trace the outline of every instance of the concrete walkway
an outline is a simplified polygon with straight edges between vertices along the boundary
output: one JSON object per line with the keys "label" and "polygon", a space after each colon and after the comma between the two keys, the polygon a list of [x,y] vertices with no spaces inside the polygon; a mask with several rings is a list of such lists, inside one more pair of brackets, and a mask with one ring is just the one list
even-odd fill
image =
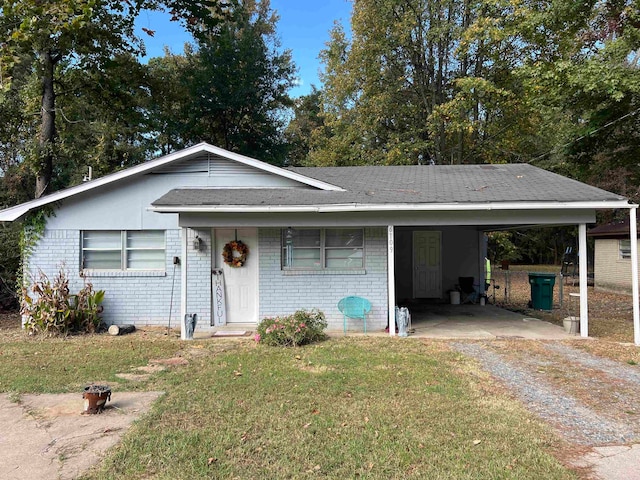
{"label": "concrete walkway", "polygon": [[133,421],[148,410],[162,392],[116,392],[112,393],[112,401],[108,402],[103,413],[94,415],[81,415],[84,407],[82,393],[64,394],[22,395],[14,399],[5,394],[0,395],[0,450],[2,454],[0,480],[56,479],[63,480],[76,478],[101,459],[106,450],[117,443]]}
{"label": "concrete walkway", "polygon": [[592,474],[591,478],[598,480],[640,480],[640,444],[634,444],[632,445],[618,445],[595,447],[588,453],[578,460],[571,463],[576,467],[589,469]]}

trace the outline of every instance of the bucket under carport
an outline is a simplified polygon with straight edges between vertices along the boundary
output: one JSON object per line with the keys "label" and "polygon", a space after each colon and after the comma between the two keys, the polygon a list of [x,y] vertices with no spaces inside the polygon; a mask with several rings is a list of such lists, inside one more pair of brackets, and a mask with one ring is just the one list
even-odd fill
{"label": "bucket under carport", "polygon": [[455,290],[449,292],[450,294],[450,303],[453,305],[459,305],[461,297],[460,296],[460,292]]}

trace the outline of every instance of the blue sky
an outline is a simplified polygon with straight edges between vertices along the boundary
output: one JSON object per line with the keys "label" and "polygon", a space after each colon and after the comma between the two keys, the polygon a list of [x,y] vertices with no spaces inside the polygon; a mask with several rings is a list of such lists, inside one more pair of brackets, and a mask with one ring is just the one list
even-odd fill
{"label": "blue sky", "polygon": [[[312,83],[320,87],[318,72],[321,66],[318,57],[320,50],[324,48],[329,38],[329,31],[333,26],[335,21],[339,21],[348,29],[352,3],[347,0],[271,0],[271,8],[277,11],[280,17],[277,28],[283,49],[292,50],[293,59],[298,69],[300,85],[292,90],[291,94],[296,97],[310,92]],[[173,53],[181,53],[185,42],[189,41],[190,37],[177,22],[169,22],[169,15],[156,12],[143,12],[136,22],[138,35],[144,40],[147,51],[147,58],[163,55],[163,47],[168,45]],[[153,38],[142,32],[141,27],[156,31]]]}

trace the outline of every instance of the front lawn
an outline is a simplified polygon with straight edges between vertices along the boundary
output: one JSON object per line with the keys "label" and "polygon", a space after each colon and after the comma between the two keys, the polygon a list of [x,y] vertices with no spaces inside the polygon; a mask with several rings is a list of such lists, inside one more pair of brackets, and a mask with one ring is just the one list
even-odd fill
{"label": "front lawn", "polygon": [[[139,332],[134,335],[115,337],[104,335],[75,336],[63,338],[29,338],[23,332],[14,330],[0,334],[0,392],[27,393],[51,393],[82,392],[83,387],[89,383],[126,383],[116,377],[115,373],[129,373],[136,367],[146,365],[149,359],[171,357],[185,345],[178,340],[161,335]],[[128,383],[125,389],[132,390],[145,387],[136,383]]]}
{"label": "front lawn", "polygon": [[[380,338],[342,338],[300,348],[267,347],[250,341],[215,340],[184,342],[157,332],[140,332],[122,337],[92,336],[41,340],[28,338],[15,330],[0,332],[0,393],[82,392],[82,385],[92,381],[108,382],[116,399],[118,391],[147,389],[166,391],[147,416],[134,425],[101,465],[85,475],[84,479],[307,478],[411,478],[450,479],[504,478],[553,479],[576,478],[549,453],[560,451],[564,445],[470,360],[450,350],[445,342]],[[114,374],[129,372],[153,359],[177,355],[187,358],[190,364],[158,373],[140,383],[123,380]]]}
{"label": "front lawn", "polygon": [[380,338],[346,338],[291,350],[244,343],[222,352],[213,340],[205,345],[202,354],[191,359],[191,363],[163,377],[162,387],[168,392],[142,421],[135,425],[123,442],[88,479],[139,478],[183,479],[206,478],[378,478],[430,478],[434,479],[495,478],[574,478],[548,451],[558,446],[557,439],[468,360],[448,350],[445,343]]}

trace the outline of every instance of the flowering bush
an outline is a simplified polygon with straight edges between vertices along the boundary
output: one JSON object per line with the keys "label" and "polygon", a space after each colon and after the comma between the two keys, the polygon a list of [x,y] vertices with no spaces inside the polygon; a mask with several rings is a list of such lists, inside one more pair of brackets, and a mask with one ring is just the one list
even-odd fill
{"label": "flowering bush", "polygon": [[291,315],[282,317],[268,318],[263,319],[258,326],[255,340],[260,343],[275,346],[297,346],[307,344],[325,339],[326,337],[323,331],[327,326],[324,314],[320,311],[316,309],[311,311],[299,310]]}

